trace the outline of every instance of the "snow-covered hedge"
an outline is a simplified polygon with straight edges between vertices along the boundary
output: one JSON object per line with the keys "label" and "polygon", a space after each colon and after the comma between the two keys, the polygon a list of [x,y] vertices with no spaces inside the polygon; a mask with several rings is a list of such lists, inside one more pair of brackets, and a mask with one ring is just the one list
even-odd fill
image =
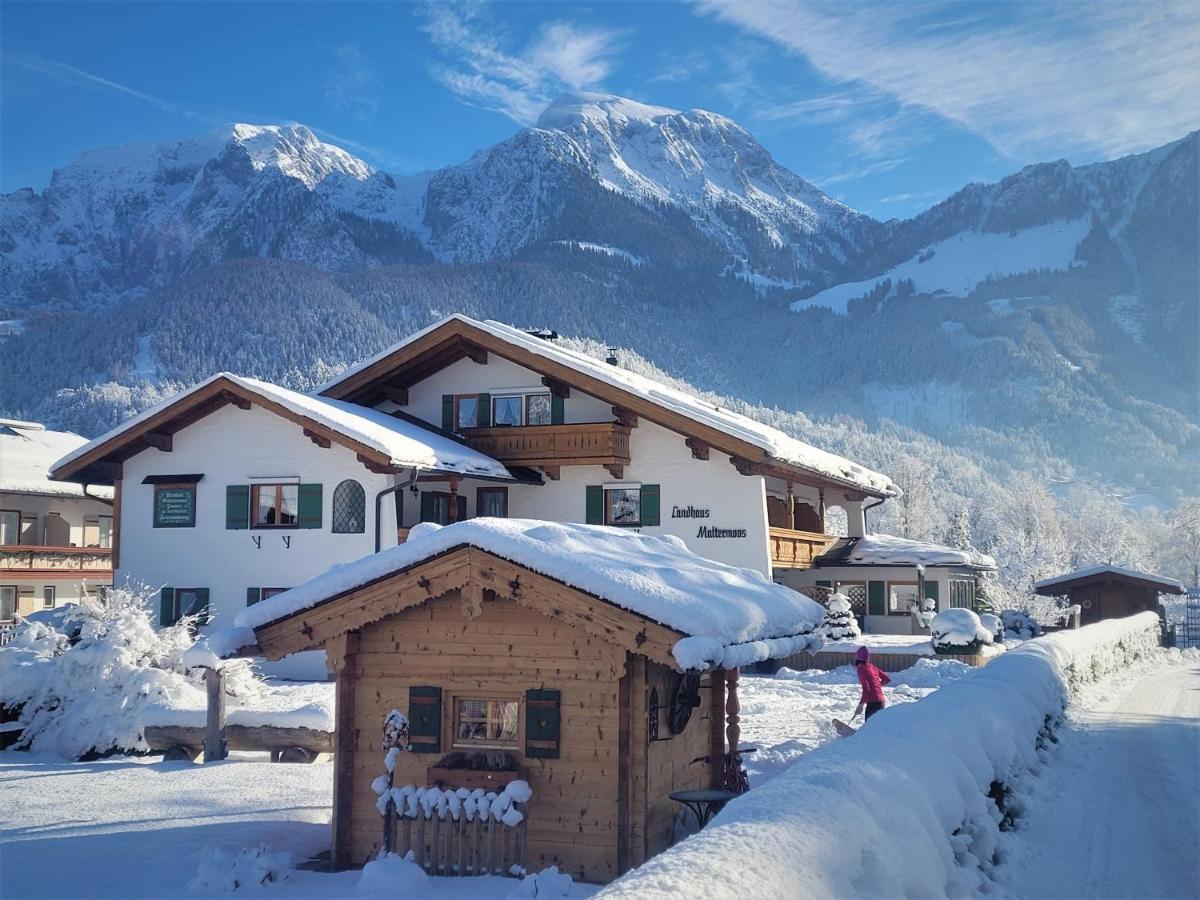
{"label": "snow-covered hedge", "polygon": [[1073,690],[1086,682],[1125,665],[1159,642],[1159,623],[1152,612],[1032,640],[921,701],[883,710],[854,737],[832,742],[803,757],[761,792],[753,790],[731,802],[706,828],[613,883],[598,897],[659,898],[686,896],[775,898],[878,896],[964,897],[989,892],[1002,822],[1016,811],[1004,808],[1009,789],[1039,767],[1039,745],[1048,740]]}
{"label": "snow-covered hedge", "polygon": [[976,654],[982,646],[993,644],[994,638],[992,631],[985,627],[976,613],[972,610],[964,608],[949,608],[937,614],[930,624],[931,643],[935,652],[945,654]]}

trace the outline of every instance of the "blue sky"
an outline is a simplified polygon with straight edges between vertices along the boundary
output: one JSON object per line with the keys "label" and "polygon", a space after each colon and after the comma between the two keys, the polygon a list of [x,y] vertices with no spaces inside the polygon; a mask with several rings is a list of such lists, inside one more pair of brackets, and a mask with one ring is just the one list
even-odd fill
{"label": "blue sky", "polygon": [[198,133],[231,121],[301,122],[379,168],[405,173],[456,162],[536,121],[538,109],[563,92],[591,88],[677,108],[705,108],[731,117],[751,131],[779,161],[840,199],[879,218],[913,215],[972,180],[996,180],[1028,163],[1065,157],[1077,164],[1145,150],[1182,136],[1200,123],[1200,2],[938,2],[835,4],[805,0],[701,0],[689,3],[313,3],[5,3],[0,6],[0,190],[46,186],[52,171],[91,147]]}

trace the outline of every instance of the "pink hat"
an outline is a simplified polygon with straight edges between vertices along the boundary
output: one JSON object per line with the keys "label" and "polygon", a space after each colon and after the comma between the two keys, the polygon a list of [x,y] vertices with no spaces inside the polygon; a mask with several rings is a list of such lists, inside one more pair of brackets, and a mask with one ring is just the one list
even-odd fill
{"label": "pink hat", "polygon": [[870,654],[869,648],[866,646],[860,646],[857,650],[855,656],[856,661],[861,662],[867,662],[869,658]]}

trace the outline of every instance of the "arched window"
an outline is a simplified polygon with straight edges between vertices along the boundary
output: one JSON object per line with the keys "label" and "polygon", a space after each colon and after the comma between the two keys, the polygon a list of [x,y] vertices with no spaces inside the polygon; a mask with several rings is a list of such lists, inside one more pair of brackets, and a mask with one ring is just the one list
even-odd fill
{"label": "arched window", "polygon": [[333,493],[332,532],[337,533],[363,533],[365,529],[365,491],[360,483],[352,479],[347,479],[338,484]]}

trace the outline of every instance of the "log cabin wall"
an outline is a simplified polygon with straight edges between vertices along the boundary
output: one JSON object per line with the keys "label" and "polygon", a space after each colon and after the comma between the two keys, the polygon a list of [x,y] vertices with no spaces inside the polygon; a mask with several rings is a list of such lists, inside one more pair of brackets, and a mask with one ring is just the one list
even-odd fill
{"label": "log cabin wall", "polygon": [[[486,592],[481,614],[468,619],[459,590],[364,627],[349,665],[353,681],[353,752],[335,761],[351,768],[347,864],[362,865],[380,850],[382,823],[370,784],[384,770],[381,731],[385,715],[394,707],[408,712],[410,686],[436,686],[442,689],[441,753],[402,753],[395,772],[395,784],[426,785],[427,769],[452,749],[454,700],[456,696],[522,700],[516,748],[509,750],[526,769],[533,796],[529,808],[526,866],[532,872],[555,864],[578,880],[604,882],[618,875],[618,686],[624,670],[626,651],[507,600],[498,600]],[[525,690],[543,688],[561,691],[561,756],[556,759],[527,759],[524,754]]]}

